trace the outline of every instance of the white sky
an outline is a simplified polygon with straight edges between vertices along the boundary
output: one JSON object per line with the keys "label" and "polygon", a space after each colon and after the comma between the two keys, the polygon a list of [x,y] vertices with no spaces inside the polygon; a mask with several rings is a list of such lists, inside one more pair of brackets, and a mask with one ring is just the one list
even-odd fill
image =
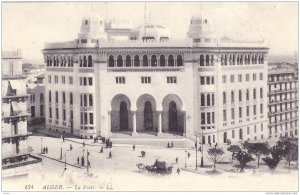
{"label": "white sky", "polygon": [[[215,34],[219,36],[225,35],[234,38],[246,40],[260,40],[265,39],[268,41],[271,55],[295,55],[298,47],[298,2],[206,2],[202,3],[198,2],[153,2],[147,3],[148,19],[151,11],[151,23],[159,24],[169,28],[173,38],[181,39],[185,38],[192,15],[202,12],[206,12],[211,17]],[[92,6],[94,12],[105,18],[106,14],[106,4],[103,2],[86,3],[82,2],[38,2],[32,3],[24,2],[20,3],[2,3],[2,49],[6,50],[9,49],[21,48],[24,59],[42,59],[41,48],[42,50],[45,42],[70,41],[76,39],[80,28],[82,17],[86,14],[92,11]],[[133,20],[134,27],[143,24],[144,18],[144,2],[109,2],[107,5],[108,18],[124,19]]]}

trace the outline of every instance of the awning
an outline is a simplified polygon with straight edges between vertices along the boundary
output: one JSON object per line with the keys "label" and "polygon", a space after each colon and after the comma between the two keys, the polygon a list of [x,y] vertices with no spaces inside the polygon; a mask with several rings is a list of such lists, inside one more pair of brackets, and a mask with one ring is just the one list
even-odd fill
{"label": "awning", "polygon": [[16,94],[17,96],[20,95],[25,95],[26,93],[26,82],[25,84],[24,80],[9,80],[10,83],[13,90],[16,90]]}

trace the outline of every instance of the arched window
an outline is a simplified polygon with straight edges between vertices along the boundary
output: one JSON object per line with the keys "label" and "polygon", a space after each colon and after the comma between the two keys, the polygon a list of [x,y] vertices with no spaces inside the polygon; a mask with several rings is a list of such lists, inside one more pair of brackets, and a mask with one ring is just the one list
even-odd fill
{"label": "arched window", "polygon": [[46,62],[47,66],[49,66],[49,57],[47,55],[46,59],[47,57]]}
{"label": "arched window", "polygon": [[91,93],[89,96],[89,106],[93,106],[93,97]]}
{"label": "arched window", "polygon": [[212,106],[214,106],[214,94],[212,94]]}
{"label": "arched window", "polygon": [[86,56],[83,56],[83,67],[87,67],[87,61]]}
{"label": "arched window", "polygon": [[93,60],[91,55],[89,55],[88,58],[88,67],[93,67]]}
{"label": "arched window", "polygon": [[262,54],[261,60],[261,64],[265,63],[264,62],[264,56]]}
{"label": "arched window", "polygon": [[140,60],[138,55],[135,55],[134,60],[134,65],[135,67],[139,67],[140,65]]}
{"label": "arched window", "polygon": [[152,55],[151,58],[151,66],[157,66],[157,60],[156,55]]}
{"label": "arched window", "polygon": [[60,66],[63,67],[64,65],[64,57],[61,56],[60,62]]}
{"label": "arched window", "polygon": [[57,56],[56,59],[56,65],[59,66],[59,60]]}
{"label": "arched window", "polygon": [[79,58],[80,66],[81,68],[83,65],[83,63],[81,55]]}
{"label": "arched window", "polygon": [[239,101],[242,101],[242,92],[243,91],[239,90]]}
{"label": "arched window", "polygon": [[148,64],[148,57],[149,56],[145,55],[143,57],[143,66],[146,66],[147,68]]}
{"label": "arched window", "polygon": [[210,106],[210,94],[207,94],[207,106]]}
{"label": "arched window", "polygon": [[224,58],[222,54],[221,57],[221,65],[224,65]]}
{"label": "arched window", "polygon": [[240,59],[240,65],[243,65],[243,56],[241,54]]}
{"label": "arched window", "polygon": [[226,92],[223,92],[223,104],[226,104]]}
{"label": "arched window", "polygon": [[131,67],[131,58],[128,54],[126,57],[126,67]]}
{"label": "arched window", "polygon": [[71,57],[71,66],[72,68],[74,64],[73,57]]}
{"label": "arched window", "polygon": [[232,57],[233,56],[229,55],[229,65],[232,65]]}
{"label": "arched window", "polygon": [[87,106],[87,95],[84,95],[84,106]]}
{"label": "arched window", "polygon": [[243,133],[242,129],[239,129],[239,139],[243,140]]}
{"label": "arched window", "polygon": [[114,67],[114,58],[111,54],[109,57],[109,64],[108,62],[109,66],[110,67]]}
{"label": "arched window", "polygon": [[224,64],[225,65],[227,65],[227,55],[225,55]]}
{"label": "arched window", "polygon": [[204,66],[204,56],[202,55],[200,55],[200,66]]}
{"label": "arched window", "polygon": [[70,93],[70,105],[73,105],[73,95],[74,94]]}
{"label": "arched window", "polygon": [[117,60],[117,67],[122,67],[123,65],[123,60],[121,55],[118,55]]}
{"label": "arched window", "polygon": [[177,58],[177,66],[183,66],[183,60],[181,55],[178,55]]}
{"label": "arched window", "polygon": [[210,63],[209,55],[206,55],[206,66],[210,66],[210,64],[209,61]]}
{"label": "arched window", "polygon": [[205,106],[205,95],[203,94],[201,94],[201,106]]}
{"label": "arched window", "polygon": [[210,62],[212,67],[213,65],[214,67],[214,55],[211,55],[211,59],[210,57],[211,61],[212,62]]}
{"label": "arched window", "polygon": [[65,99],[66,100],[65,96],[65,92],[62,92],[62,101],[64,105],[66,103]]}
{"label": "arched window", "polygon": [[165,62],[165,57],[166,56],[162,55],[160,57],[160,66],[165,66],[166,65]]}
{"label": "arched window", "polygon": [[232,64],[235,65],[236,57],[233,53],[233,55]]}
{"label": "arched window", "polygon": [[231,91],[231,101],[233,104],[234,100],[234,91]]}
{"label": "arched window", "polygon": [[56,66],[56,58],[55,57],[53,58],[54,64],[53,66]]}
{"label": "arched window", "polygon": [[174,60],[173,55],[169,55],[168,60],[168,66],[174,66]]}
{"label": "arched window", "polygon": [[246,100],[249,100],[249,90],[247,88],[246,93]]}
{"label": "arched window", "polygon": [[71,65],[71,60],[69,55],[68,57],[68,61],[67,64],[68,62],[68,67],[72,66]]}
{"label": "arched window", "polygon": [[237,65],[241,64],[240,63],[240,59],[238,54],[237,56]]}

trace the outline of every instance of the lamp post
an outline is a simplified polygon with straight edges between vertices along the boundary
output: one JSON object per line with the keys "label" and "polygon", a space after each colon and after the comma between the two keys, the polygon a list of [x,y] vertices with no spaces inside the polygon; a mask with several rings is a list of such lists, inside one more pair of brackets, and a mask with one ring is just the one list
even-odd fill
{"label": "lamp post", "polygon": [[60,155],[60,159],[61,161],[63,157],[62,154],[62,144],[61,142],[61,148]]}
{"label": "lamp post", "polygon": [[201,128],[202,133],[201,144],[202,149],[201,152],[201,162],[200,167],[204,168],[202,167],[204,167],[203,156],[203,150],[204,152],[203,143],[203,129]]}
{"label": "lamp post", "polygon": [[67,167],[67,162],[66,164],[67,155],[66,157],[67,152],[65,152],[65,168],[64,168],[66,171]]}
{"label": "lamp post", "polygon": [[89,154],[88,149],[87,152],[87,175],[89,175],[89,162],[88,158]]}
{"label": "lamp post", "polygon": [[187,157],[187,151],[185,151],[185,168],[187,168],[186,155]]}
{"label": "lamp post", "polygon": [[197,145],[198,137],[196,132],[196,138],[195,145],[196,159],[196,163],[195,161],[196,165],[195,163],[195,169],[197,172]]}
{"label": "lamp post", "polygon": [[41,136],[41,154],[43,154],[43,143],[42,145],[43,138]]}

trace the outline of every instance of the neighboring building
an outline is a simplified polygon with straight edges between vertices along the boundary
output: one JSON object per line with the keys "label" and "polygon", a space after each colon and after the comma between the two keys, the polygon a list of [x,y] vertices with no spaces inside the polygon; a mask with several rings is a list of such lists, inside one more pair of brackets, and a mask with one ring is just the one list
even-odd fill
{"label": "neighboring building", "polygon": [[283,63],[281,64],[270,65],[268,78],[269,92],[269,110],[268,114],[269,120],[269,134],[270,138],[274,138],[287,135],[288,136],[298,136],[298,73],[298,68],[297,68],[289,64]]}
{"label": "neighboring building", "polygon": [[127,41],[114,41],[107,38],[102,19],[96,15],[91,15],[83,18],[80,32],[77,39],[70,42],[46,43],[43,52],[46,65],[45,82],[45,103],[46,127],[52,130],[69,133],[86,138],[91,138],[99,135],[107,137],[116,132],[138,133],[169,134],[177,134],[193,139],[202,135],[204,143],[226,143],[230,141],[264,139],[268,138],[267,95],[268,48],[265,42],[235,41],[227,38],[217,39],[210,28],[211,20],[205,15],[196,15],[191,19],[189,31],[185,40],[170,40],[168,29],[160,25],[148,24],[132,29]]}
{"label": "neighboring building", "polygon": [[34,81],[28,82],[27,85],[27,93],[29,97],[28,96],[27,105],[27,112],[31,114],[30,115],[28,119],[29,122],[38,123],[44,121],[45,113],[45,106],[44,104],[45,100],[44,95],[45,97],[45,91],[44,74],[39,74],[41,75],[36,76]]}
{"label": "neighboring building", "polygon": [[27,120],[28,116],[26,104],[27,105],[26,83],[25,78],[22,74],[22,58],[20,49],[15,51],[3,51],[2,54],[2,121],[2,177],[11,177],[28,175],[28,170],[35,169],[40,166],[41,159],[30,155],[27,143],[28,136],[27,131]]}
{"label": "neighboring building", "polygon": [[45,66],[43,65],[39,65],[27,63],[25,63],[22,65],[22,69],[23,75],[31,76],[35,76],[39,74],[44,73],[45,69]]}

